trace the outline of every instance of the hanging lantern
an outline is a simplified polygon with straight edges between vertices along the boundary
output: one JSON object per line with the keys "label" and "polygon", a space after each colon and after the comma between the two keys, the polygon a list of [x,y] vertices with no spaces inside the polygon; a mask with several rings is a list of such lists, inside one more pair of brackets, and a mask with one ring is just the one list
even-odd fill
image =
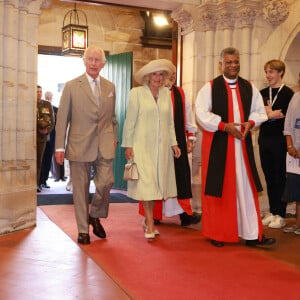
{"label": "hanging lantern", "polygon": [[[88,47],[88,31],[87,18],[86,14],[82,11],[76,9],[76,3],[75,1],[73,10],[68,11],[64,17],[62,31],[62,55],[74,55],[81,56],[86,48]],[[79,23],[83,18],[85,22],[83,25]],[[81,15],[81,20],[80,20],[79,15]]]}

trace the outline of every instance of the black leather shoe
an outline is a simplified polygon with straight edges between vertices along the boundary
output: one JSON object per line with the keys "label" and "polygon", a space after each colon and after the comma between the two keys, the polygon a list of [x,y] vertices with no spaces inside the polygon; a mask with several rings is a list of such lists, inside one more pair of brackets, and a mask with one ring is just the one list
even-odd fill
{"label": "black leather shoe", "polygon": [[181,222],[181,226],[188,226],[192,224],[196,224],[200,222],[201,216],[199,215],[194,214],[192,215],[188,215],[188,214],[184,212],[179,215],[180,217]]}
{"label": "black leather shoe", "polygon": [[43,188],[45,188],[49,189],[50,187],[46,182],[45,184],[41,184],[42,189]]}
{"label": "black leather shoe", "polygon": [[211,240],[211,244],[216,247],[223,247],[224,246],[224,242],[213,240]]}
{"label": "black leather shoe", "polygon": [[106,233],[103,227],[100,222],[99,218],[94,218],[90,216],[89,217],[89,224],[91,224],[93,228],[93,233],[97,236],[101,238],[106,238]]}
{"label": "black leather shoe", "polygon": [[90,238],[89,234],[85,233],[79,233],[78,236],[78,240],[77,240],[79,244],[83,244],[85,245],[90,244]]}
{"label": "black leather shoe", "polygon": [[201,220],[202,215],[198,213],[193,212],[195,213],[193,213],[193,218],[195,221],[194,225],[195,224],[196,224],[200,222]]}
{"label": "black leather shoe", "polygon": [[42,190],[43,189],[39,186],[37,186],[37,191],[39,194]]}
{"label": "black leather shoe", "polygon": [[260,240],[259,242],[259,239],[251,240],[246,240],[246,246],[252,247],[261,246],[268,246],[272,245],[276,243],[276,239],[272,238],[266,238],[263,234],[261,242]]}

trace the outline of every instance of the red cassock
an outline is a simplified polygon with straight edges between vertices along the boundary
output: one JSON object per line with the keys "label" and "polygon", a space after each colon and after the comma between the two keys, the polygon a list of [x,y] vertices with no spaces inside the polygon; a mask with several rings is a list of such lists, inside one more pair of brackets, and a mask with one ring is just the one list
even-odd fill
{"label": "red cassock", "polygon": [[[202,232],[205,237],[219,241],[230,242],[238,242],[239,238],[238,233],[238,224],[236,182],[235,148],[235,139],[232,135],[228,135],[227,158],[226,156],[225,173],[222,193],[221,197],[205,195],[205,189],[208,166],[209,159],[212,141],[214,136],[214,132],[210,132],[203,130],[202,147],[202,190],[201,194],[202,208]],[[257,189],[254,182],[246,149],[245,139],[242,142],[242,148],[243,156],[246,167],[247,173],[254,199],[258,222],[259,238],[260,240],[262,236],[263,227],[261,222]],[[227,84],[228,96],[228,123],[234,122],[232,93]],[[241,122],[245,122],[243,114],[243,108],[238,88],[237,89],[237,95],[241,117]]]}

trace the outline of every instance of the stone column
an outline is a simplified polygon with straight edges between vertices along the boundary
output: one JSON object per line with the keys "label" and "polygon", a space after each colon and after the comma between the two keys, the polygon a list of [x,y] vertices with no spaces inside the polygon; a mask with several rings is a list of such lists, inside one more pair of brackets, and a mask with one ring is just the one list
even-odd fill
{"label": "stone column", "polygon": [[225,28],[223,33],[224,35],[224,41],[223,45],[224,49],[226,47],[228,47],[232,45],[232,29],[230,28]]}
{"label": "stone column", "polygon": [[202,44],[200,49],[204,56],[204,64],[205,68],[198,68],[203,74],[204,81],[198,84],[198,91],[201,86],[214,77],[215,72],[217,72],[215,64],[215,59],[216,55],[215,52],[221,37],[217,29],[217,21],[212,10],[210,6],[201,8],[201,5],[199,8],[198,14],[194,28],[198,31],[203,32],[204,36],[204,40]]}
{"label": "stone column", "polygon": [[36,222],[36,139],[36,97],[38,21],[42,0],[30,1],[8,0],[0,3],[1,28],[0,39],[2,49],[0,59],[0,84],[1,88],[0,101],[0,182],[0,234],[6,233],[34,226]]}
{"label": "stone column", "polygon": [[[17,54],[18,58],[18,84],[17,107],[17,120],[16,124],[17,130],[17,161],[26,160],[26,142],[25,135],[26,131],[32,129],[32,126],[29,127],[30,123],[27,120],[26,108],[28,104],[26,100],[27,92],[26,92],[28,87],[27,82],[27,72],[26,74],[27,66],[27,59],[22,59],[27,53],[27,42],[26,44],[27,36],[27,23],[28,11],[24,8],[22,11],[20,8],[19,19],[19,36],[21,37],[18,43],[18,50]],[[32,105],[28,106],[32,109]]]}
{"label": "stone column", "polygon": [[214,52],[215,45],[214,41],[215,33],[213,30],[209,30],[205,32],[205,78],[205,82],[209,81],[214,75],[214,63],[215,65]]}
{"label": "stone column", "polygon": [[226,11],[226,12],[220,14],[220,21],[218,22],[221,22],[223,30],[223,48],[229,47],[233,45],[233,32],[235,23],[235,19],[233,14],[230,10],[230,12]]}
{"label": "stone column", "polygon": [[239,30],[240,36],[240,42],[238,48],[240,52],[241,74],[244,78],[250,79],[251,73],[250,75],[251,65],[251,59],[252,49],[251,36],[253,24],[257,15],[257,10],[251,7],[241,7],[238,12],[237,17],[237,26]]}
{"label": "stone column", "polygon": [[4,7],[5,12],[4,15],[4,25],[3,52],[3,83],[2,90],[3,104],[2,125],[3,129],[2,136],[2,160],[8,164],[13,164],[16,157],[16,135],[17,99],[16,78],[17,73],[16,68],[17,68],[18,30],[18,11],[13,2],[6,1]]}
{"label": "stone column", "polygon": [[[3,92],[3,67],[0,67],[0,161],[2,161],[2,155],[3,157],[2,150],[2,142],[3,126],[3,122],[1,121],[3,118],[3,95],[2,90]],[[3,65],[3,56],[4,36],[4,1],[1,1],[0,4],[0,48],[1,46],[0,55],[0,65]]]}

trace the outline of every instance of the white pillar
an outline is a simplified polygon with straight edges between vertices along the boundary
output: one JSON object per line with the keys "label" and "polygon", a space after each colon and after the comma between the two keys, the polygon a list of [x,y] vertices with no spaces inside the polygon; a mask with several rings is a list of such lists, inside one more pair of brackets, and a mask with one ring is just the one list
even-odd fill
{"label": "white pillar", "polygon": [[[1,66],[0,69],[0,161],[2,161],[3,151],[3,123],[1,120],[3,120],[3,73],[3,69]],[[0,65],[3,65],[3,57],[4,37],[4,24],[3,26],[4,20],[4,1],[1,1],[0,4],[0,48],[1,46],[0,55]]]}
{"label": "white pillar", "polygon": [[223,32],[224,37],[223,42],[223,48],[231,47],[232,45],[232,29],[230,28],[225,28]]}
{"label": "white pillar", "polygon": [[214,74],[214,63],[215,65],[214,59],[215,59],[214,55],[214,51],[215,43],[214,44],[215,38],[215,32],[211,30],[205,32],[205,80],[206,82],[213,78]]}
{"label": "white pillar", "polygon": [[241,76],[248,79],[250,78],[251,58],[251,52],[250,54],[251,48],[251,28],[248,26],[244,27],[241,31],[242,32],[241,39],[241,43],[240,54],[241,72]]}
{"label": "white pillar", "polygon": [[27,59],[26,43],[27,35],[27,18],[28,14],[25,9],[20,11],[19,16],[19,36],[20,38],[18,42],[18,85],[17,108],[17,160],[26,160],[26,150],[25,131],[29,129],[27,125],[26,119],[26,89],[28,88],[27,81],[27,72],[26,74],[28,60]]}
{"label": "white pillar", "polygon": [[16,159],[16,129],[17,107],[17,91],[16,87],[17,83],[17,55],[18,43],[17,39],[18,35],[18,12],[13,3],[7,2],[4,7],[5,12],[4,15],[4,25],[3,54],[3,87],[2,91],[3,95],[4,109],[2,121],[3,133],[2,140],[3,146],[3,160],[6,162],[14,162]]}

